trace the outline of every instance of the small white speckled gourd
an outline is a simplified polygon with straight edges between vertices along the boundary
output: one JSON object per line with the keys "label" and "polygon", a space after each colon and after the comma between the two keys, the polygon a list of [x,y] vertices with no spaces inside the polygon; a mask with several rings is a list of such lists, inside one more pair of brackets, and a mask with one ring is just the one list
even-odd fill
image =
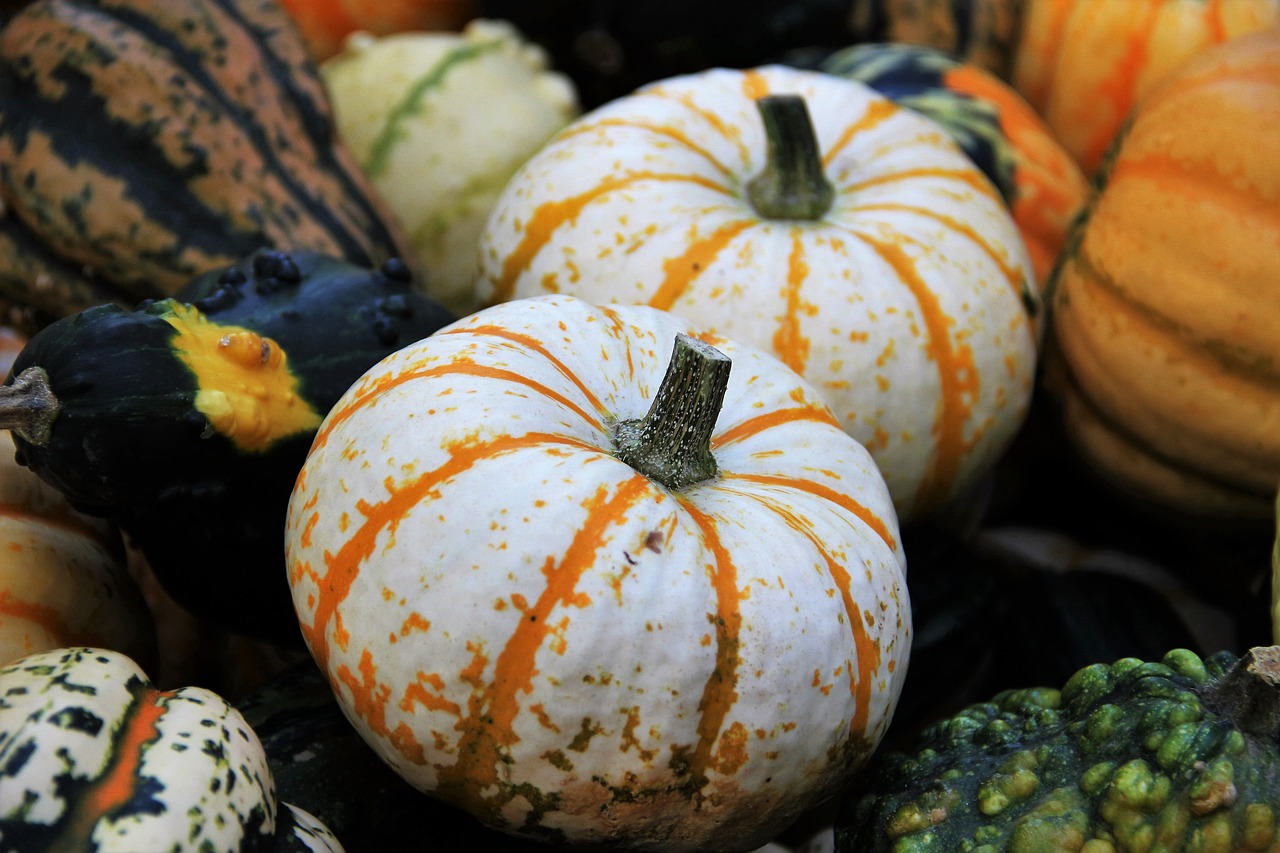
{"label": "small white speckled gourd", "polygon": [[214,692],[197,686],[158,691],[132,659],[113,651],[81,647],[52,650],[24,657],[0,669],[0,849],[7,851],[86,851],[130,853],[167,850],[249,851],[338,853],[341,844],[314,816],[276,800],[274,783],[260,741],[237,710]]}

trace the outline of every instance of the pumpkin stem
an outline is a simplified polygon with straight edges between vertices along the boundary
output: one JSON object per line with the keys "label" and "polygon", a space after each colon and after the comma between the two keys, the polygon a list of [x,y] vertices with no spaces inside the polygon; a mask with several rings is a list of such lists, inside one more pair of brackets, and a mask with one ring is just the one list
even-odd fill
{"label": "pumpkin stem", "polygon": [[52,425],[60,410],[60,404],[50,389],[48,373],[41,367],[29,367],[15,377],[8,386],[0,386],[0,430],[10,430],[31,444],[44,447],[50,440]]}
{"label": "pumpkin stem", "polygon": [[1207,688],[1202,701],[1230,718],[1238,728],[1273,743],[1280,739],[1280,646],[1252,647],[1219,679]]}
{"label": "pumpkin stem", "polygon": [[665,375],[645,418],[619,421],[614,430],[616,455],[639,472],[671,489],[680,489],[714,477],[718,469],[710,448],[711,437],[722,405],[731,367],[731,359],[713,347],[687,335],[679,334]]}
{"label": "pumpkin stem", "polygon": [[755,101],[763,121],[767,144],[767,161],[763,170],[746,185],[748,200],[758,214],[767,219],[815,220],[826,214],[835,199],[835,187],[826,177],[813,125],[804,98],[793,93],[763,96]]}

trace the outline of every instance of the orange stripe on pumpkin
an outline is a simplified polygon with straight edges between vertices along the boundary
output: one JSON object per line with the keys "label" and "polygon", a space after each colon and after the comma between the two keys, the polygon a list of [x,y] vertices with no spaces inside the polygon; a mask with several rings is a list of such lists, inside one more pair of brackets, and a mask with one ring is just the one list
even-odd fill
{"label": "orange stripe on pumpkin", "polygon": [[724,723],[738,697],[736,689],[740,664],[741,598],[743,594],[738,587],[738,572],[731,555],[720,540],[714,518],[700,511],[687,499],[679,497],[681,506],[699,528],[703,541],[714,557],[714,563],[708,567],[715,594],[717,611],[707,615],[715,630],[716,664],[705,685],[698,706],[700,717],[697,726],[699,738],[688,758],[688,772],[693,789],[698,791],[708,783],[707,772],[712,769],[729,774],[742,764],[741,745],[725,744],[727,754],[723,762],[715,762],[716,756],[713,751],[724,730]]}
{"label": "orange stripe on pumpkin", "polygon": [[816,312],[816,307],[807,304],[800,298],[809,270],[804,258],[804,248],[801,229],[792,229],[792,249],[789,255],[785,287],[785,309],[781,324],[771,340],[774,352],[784,363],[798,374],[804,375],[810,351],[810,341],[800,333],[800,314],[805,311]]}
{"label": "orange stripe on pumpkin", "polygon": [[108,763],[100,776],[87,784],[71,802],[68,814],[60,832],[46,849],[46,853],[69,853],[97,849],[91,838],[96,824],[127,804],[137,793],[143,756],[147,746],[159,738],[158,722],[167,710],[160,700],[172,695],[139,685],[133,689],[134,696],[121,727],[114,735],[114,748],[110,750]]}
{"label": "orange stripe on pumpkin", "polygon": [[896,539],[890,532],[887,524],[871,510],[848,495],[812,481],[799,478],[773,475],[732,473],[722,472],[721,476],[726,480],[736,480],[796,490],[816,496],[835,504],[858,518],[869,527],[892,549],[896,551],[897,547]]}
{"label": "orange stripe on pumpkin", "polygon": [[561,394],[518,372],[491,367],[460,359],[454,362],[425,369],[411,369],[392,376],[381,376],[357,389],[356,396],[343,405],[333,410],[314,439],[313,450],[324,446],[332,432],[338,425],[353,416],[390,389],[414,380],[439,376],[460,375],[483,377],[521,385],[559,403],[574,412],[593,428],[603,430],[600,420]]}
{"label": "orange stripe on pumpkin", "polygon": [[839,189],[840,194],[849,194],[875,186],[894,183],[898,181],[926,178],[937,178],[960,181],[987,197],[996,201],[1003,206],[1004,202],[995,186],[975,167],[951,168],[929,167],[919,167],[875,175],[844,186]]}
{"label": "orange stripe on pumpkin", "polygon": [[[706,148],[680,129],[672,126],[634,119],[612,117],[578,123],[567,128],[558,135],[557,143],[569,137],[584,135],[603,128],[618,128],[644,131],[668,138],[701,157],[727,180],[733,180],[733,171]],[[696,110],[700,116],[716,120],[716,130],[723,135],[729,136],[727,126],[715,116],[688,103],[691,108]]]}
{"label": "orange stripe on pumpkin", "polygon": [[727,122],[719,112],[699,105],[688,92],[681,92],[674,94],[659,86],[655,87],[639,94],[646,96],[653,96],[672,100],[692,112],[707,123],[715,132],[736,145],[741,163],[750,162],[750,152],[741,135],[740,128]]}
{"label": "orange stripe on pumpkin", "polygon": [[574,221],[588,204],[615,191],[628,188],[645,181],[670,181],[696,184],[726,195],[732,194],[727,186],[699,175],[642,171],[619,175],[607,175],[593,188],[572,197],[543,203],[533,211],[524,227],[521,241],[504,260],[501,276],[494,284],[494,292],[490,298],[490,304],[509,301],[513,297],[516,281],[550,240],[557,229]]}
{"label": "orange stripe on pumpkin", "polygon": [[549,351],[540,339],[530,335],[522,334],[501,326],[493,325],[477,325],[453,328],[441,334],[468,334],[483,337],[495,337],[514,343],[527,350],[535,352],[547,360],[558,372],[572,383],[583,395],[602,419],[609,414],[598,399],[582,380],[576,372],[570,369],[556,356]]}
{"label": "orange stripe on pumpkin", "polygon": [[314,657],[323,668],[327,668],[329,652],[328,628],[358,575],[362,564],[374,551],[377,537],[382,531],[394,528],[411,510],[435,491],[439,485],[480,463],[510,453],[544,444],[558,444],[599,452],[597,448],[564,436],[542,433],[533,433],[520,436],[502,436],[487,442],[461,442],[450,448],[450,458],[446,463],[399,486],[388,483],[389,498],[376,504],[359,501],[356,508],[365,519],[353,532],[336,554],[324,553],[325,572],[318,580],[312,621],[300,626]]}
{"label": "orange stripe on pumpkin", "polygon": [[619,484],[612,496],[604,485],[586,502],[587,516],[557,564],[554,554],[548,556],[542,570],[547,583],[535,602],[525,605],[515,629],[494,661],[492,679],[469,697],[467,716],[456,725],[462,733],[458,743],[456,763],[439,769],[437,793],[451,802],[466,805],[479,814],[496,813],[518,793],[503,786],[501,770],[507,750],[518,740],[513,724],[521,709],[519,696],[532,690],[538,652],[552,632],[551,614],[557,609],[584,604],[576,587],[585,573],[592,569],[611,529],[619,525],[636,503],[655,492],[653,483],[639,474]]}
{"label": "orange stripe on pumpkin", "polygon": [[647,302],[649,306],[663,310],[670,310],[675,301],[685,292],[691,282],[710,266],[721,251],[737,236],[757,223],[751,220],[738,220],[723,225],[706,237],[691,241],[680,256],[666,260],[663,264],[664,278],[655,293]]}
{"label": "orange stripe on pumpkin", "polygon": [[955,321],[943,311],[938,299],[919,273],[912,258],[898,245],[861,232],[852,232],[874,250],[895,272],[912,293],[924,319],[928,336],[927,355],[937,366],[941,399],[938,415],[932,428],[935,444],[930,466],[921,480],[916,499],[922,505],[935,505],[947,494],[958,476],[961,462],[974,442],[964,438],[964,429],[979,389],[980,379],[971,346],[952,341],[951,328]]}
{"label": "orange stripe on pumpkin", "polygon": [[817,404],[795,408],[777,409],[741,422],[727,429],[718,432],[713,436],[711,445],[713,449],[745,439],[785,423],[803,421],[829,424],[839,429],[841,425],[827,407]]}
{"label": "orange stripe on pumpkin", "polygon": [[835,158],[860,134],[876,127],[895,114],[900,108],[888,98],[879,97],[870,102],[865,112],[841,132],[836,141],[824,154],[822,160],[825,168],[829,169]]}
{"label": "orange stripe on pumpkin", "polygon": [[868,750],[871,745],[867,730],[870,719],[870,707],[875,675],[883,660],[880,644],[871,637],[858,603],[852,592],[852,578],[848,570],[831,555],[810,524],[798,516],[785,504],[758,493],[749,493],[750,497],[760,502],[785,520],[788,526],[806,537],[823,560],[839,592],[857,655],[856,669],[851,661],[848,668],[850,694],[854,701],[854,713],[850,720],[850,734],[864,742]]}
{"label": "orange stripe on pumpkin", "polygon": [[996,265],[1017,294],[1021,294],[1026,277],[1026,273],[1021,266],[1012,265],[979,231],[964,221],[937,212],[922,206],[901,203],[883,202],[856,206],[855,211],[889,211],[910,213],[934,220],[966,238],[991,259]]}

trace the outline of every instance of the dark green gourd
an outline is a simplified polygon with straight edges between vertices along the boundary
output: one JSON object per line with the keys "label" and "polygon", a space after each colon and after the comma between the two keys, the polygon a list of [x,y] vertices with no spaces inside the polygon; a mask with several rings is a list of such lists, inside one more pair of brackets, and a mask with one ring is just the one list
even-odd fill
{"label": "dark green gourd", "polygon": [[1058,851],[1276,851],[1280,844],[1280,645],[1253,649],[1238,659],[1226,651],[1204,659],[1187,650],[1173,650],[1156,663],[1129,658],[1079,669],[1060,690],[1048,688],[1009,690],[923,730],[910,752],[884,752],[848,794],[835,823],[836,850],[863,853],[882,851],[998,853],[1054,853]]}
{"label": "dark green gourd", "polygon": [[196,277],[174,298],[145,303],[132,312],[113,304],[97,306],[53,323],[32,337],[18,356],[0,397],[0,428],[12,429],[20,461],[62,492],[80,510],[116,521],[142,552],[168,592],[192,612],[226,629],[276,640],[297,639],[283,556],[283,528],[289,495],[321,419],[349,385],[381,358],[453,321],[451,314],[413,288],[404,265],[392,259],[376,271],[312,251],[285,252],[262,250],[228,268]]}

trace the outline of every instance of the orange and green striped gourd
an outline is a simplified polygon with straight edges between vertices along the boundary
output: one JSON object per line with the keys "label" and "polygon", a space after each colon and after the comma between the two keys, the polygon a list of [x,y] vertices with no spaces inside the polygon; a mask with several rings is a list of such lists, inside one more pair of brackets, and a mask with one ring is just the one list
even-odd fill
{"label": "orange and green striped gourd", "polygon": [[486,308],[384,359],[351,387],[322,423],[291,500],[286,535],[289,580],[304,639],[359,733],[407,781],[503,830],[558,844],[646,850],[747,850],[761,845],[845,783],[884,736],[905,675],[912,626],[899,529],[884,481],[864,448],[845,434],[815,389],[769,354],[699,331],[677,315],[642,306],[596,306],[572,296],[541,296]]}

